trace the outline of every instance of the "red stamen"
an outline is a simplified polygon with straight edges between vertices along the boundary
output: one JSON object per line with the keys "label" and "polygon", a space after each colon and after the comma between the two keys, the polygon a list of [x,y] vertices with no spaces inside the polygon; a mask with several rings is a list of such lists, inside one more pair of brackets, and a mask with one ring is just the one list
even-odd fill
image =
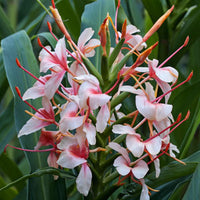
{"label": "red stamen", "polygon": [[57,37],[55,35],[52,31],[52,27],[50,22],[48,21],[47,20],[47,25],[49,30],[51,34],[54,38],[57,42],[58,41]]}
{"label": "red stamen", "polygon": [[176,86],[174,87],[170,90],[158,97],[151,102],[152,103],[157,102],[155,103],[159,103],[163,97],[170,93],[182,85],[187,82],[191,79],[193,75],[193,71],[192,71],[187,78],[187,79]]}
{"label": "red stamen", "polygon": [[52,4],[52,6],[55,10],[56,6],[55,8],[55,4],[54,0],[51,0]]}
{"label": "red stamen", "polygon": [[46,149],[40,150],[35,150],[25,149],[13,146],[9,144],[7,144],[4,149],[5,154],[6,152],[7,147],[10,147],[15,149],[24,151],[29,152],[45,152],[54,151],[57,149],[55,148]]}
{"label": "red stamen", "polygon": [[113,86],[107,91],[104,93],[106,94],[110,93],[117,85],[119,83],[119,79],[117,79],[117,80]]}
{"label": "red stamen", "polygon": [[152,160],[147,163],[147,165],[151,164],[153,161],[160,157],[167,152],[170,146],[170,143],[168,143],[165,149],[165,151],[164,151],[157,156]]}
{"label": "red stamen", "polygon": [[173,127],[167,135],[165,135],[163,139],[166,137],[170,134],[172,133],[170,132],[172,132],[179,126],[188,119],[190,115],[190,112],[189,109],[184,119],[178,123],[175,127]]}
{"label": "red stamen", "polygon": [[162,61],[164,62],[160,64],[157,68],[160,68],[164,65],[175,55],[184,47],[188,44],[189,40],[189,36],[187,36],[185,41],[183,45],[180,47],[172,54],[164,61]]}
{"label": "red stamen", "polygon": [[42,116],[43,114],[29,103],[27,101],[22,99],[21,93],[18,87],[16,86],[15,88],[17,93],[22,100],[23,101],[30,107],[35,111],[41,114]]}
{"label": "red stamen", "polygon": [[53,57],[53,58],[57,60],[57,59],[47,48],[43,46],[39,37],[38,36],[37,40],[40,47],[42,48]]}
{"label": "red stamen", "polygon": [[[155,138],[156,137],[160,135],[176,124],[180,122],[181,116],[181,112],[178,116],[176,121],[172,124],[166,128],[162,130],[162,131],[151,137],[144,141],[144,142],[148,142]],[[171,130],[170,133],[172,132]],[[169,135],[168,133],[167,135]]]}
{"label": "red stamen", "polygon": [[35,79],[43,84],[45,84],[45,83],[34,75],[22,66],[18,59],[19,58],[16,58],[16,62],[17,66],[23,70]]}

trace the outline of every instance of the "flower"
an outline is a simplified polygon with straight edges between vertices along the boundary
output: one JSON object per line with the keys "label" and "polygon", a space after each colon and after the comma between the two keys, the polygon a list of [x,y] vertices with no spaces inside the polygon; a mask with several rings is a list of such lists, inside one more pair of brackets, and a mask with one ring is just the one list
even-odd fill
{"label": "flower", "polygon": [[90,169],[87,164],[87,160],[89,155],[89,149],[86,140],[85,134],[84,134],[78,129],[75,135],[75,136],[70,137],[68,136],[64,137],[58,145],[59,150],[63,150],[58,159],[57,162],[60,166],[67,168],[72,169],[80,165],[82,165],[81,169],[77,178],[76,181],[78,191],[85,196],[87,196],[90,188],[91,186],[92,174]]}
{"label": "flower", "polygon": [[117,157],[114,161],[114,168],[115,166],[119,174],[120,174],[123,176],[124,176],[130,173],[131,173],[138,179],[140,179],[144,177],[148,171],[149,170],[148,166],[145,161],[141,160],[135,163],[134,167],[132,167],[130,166],[131,162],[128,153],[125,148],[121,147],[118,143],[112,142],[110,142],[109,145],[109,147],[120,153],[122,156]]}
{"label": "flower", "polygon": [[36,113],[32,115],[34,116],[33,117],[29,119],[26,123],[21,129],[19,132],[18,137],[20,137],[24,135],[28,135],[41,129],[51,124],[55,124],[55,118],[53,108],[50,101],[49,101],[47,97],[44,96],[42,99],[42,102],[43,108],[38,109]]}

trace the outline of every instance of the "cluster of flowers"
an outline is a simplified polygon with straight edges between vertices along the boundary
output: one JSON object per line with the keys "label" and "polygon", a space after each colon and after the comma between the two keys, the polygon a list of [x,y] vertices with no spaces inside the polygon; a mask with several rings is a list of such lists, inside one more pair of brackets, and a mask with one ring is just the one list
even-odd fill
{"label": "cluster of flowers", "polygon": [[[77,188],[80,193],[86,196],[88,195],[92,181],[92,172],[90,168],[93,164],[89,157],[90,153],[104,151],[105,159],[111,149],[117,152],[119,156],[114,159],[114,166],[121,176],[130,177],[133,181],[142,185],[142,190],[140,199],[145,200],[149,199],[149,187],[145,184],[144,177],[148,173],[149,169],[148,165],[153,162],[155,166],[156,178],[160,175],[159,157],[164,154],[176,159],[173,151],[179,152],[176,146],[170,142],[170,133],[185,120],[186,120],[189,114],[181,121],[181,116],[179,116],[175,122],[171,113],[173,105],[167,104],[172,91],[190,79],[192,74],[182,83],[175,86],[178,76],[177,70],[171,67],[163,67],[168,60],[187,44],[188,37],[184,44],[165,61],[159,65],[157,59],[149,60],[148,56],[158,43],[140,53],[146,46],[146,41],[159,27],[169,15],[172,11],[173,7],[162,16],[143,38],[138,34],[139,30],[134,25],[128,25],[124,22],[121,33],[117,32],[116,23],[113,27],[115,34],[116,47],[112,49],[109,45],[109,34],[108,23],[112,21],[108,15],[102,24],[99,32],[100,40],[96,39],[91,39],[94,33],[93,28],[86,28],[81,34],[78,40],[77,44],[74,43],[66,29],[58,12],[53,2],[51,10],[58,26],[65,36],[58,40],[53,33],[50,25],[48,22],[49,30],[57,42],[55,49],[53,51],[50,46],[43,46],[38,38],[38,42],[42,49],[39,56],[40,64],[40,72],[48,73],[38,78],[33,75],[24,68],[17,59],[17,65],[36,79],[35,84],[22,95],[16,86],[16,89],[21,99],[33,109],[35,113],[26,112],[32,116],[20,130],[18,137],[28,135],[41,129],[41,134],[35,150],[39,150],[42,146],[52,146],[47,161],[49,166],[57,168],[60,166],[64,168],[72,169],[78,166],[81,166],[79,174],[76,180]],[[135,94],[135,105],[137,110],[131,111],[127,114],[120,112],[120,105],[126,97],[131,94]],[[95,48],[101,46],[102,48],[102,75],[97,71],[88,58],[95,55]],[[37,109],[28,103],[27,99],[34,99],[42,97],[42,108]],[[149,133],[142,135],[139,129],[146,121],[149,128]],[[97,146],[96,140],[97,136],[106,138],[105,146]],[[61,105],[55,103],[54,95],[60,95],[66,102]],[[130,66],[126,65],[127,61],[134,53],[137,57],[136,61]],[[124,148],[116,138],[123,138],[115,134],[126,135]],[[62,84],[64,76],[67,79],[68,87]],[[45,127],[53,124],[56,129],[50,130]],[[133,79],[134,85],[127,84],[129,79]],[[158,89],[162,91],[162,95],[157,97],[157,93]],[[138,115],[142,116],[142,120],[138,123]],[[69,48],[66,48],[66,44],[65,40],[68,40]],[[110,141],[111,133],[113,136],[114,140]],[[141,67],[145,62],[147,67]],[[126,123],[132,119],[132,123]],[[125,56],[122,52],[126,52]],[[118,184],[123,180],[119,180]]]}

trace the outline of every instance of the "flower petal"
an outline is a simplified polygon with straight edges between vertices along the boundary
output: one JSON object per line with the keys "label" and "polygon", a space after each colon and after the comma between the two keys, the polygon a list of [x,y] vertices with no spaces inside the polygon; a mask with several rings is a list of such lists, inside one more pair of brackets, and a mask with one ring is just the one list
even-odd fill
{"label": "flower petal", "polygon": [[87,196],[89,192],[91,185],[92,177],[92,173],[90,169],[87,164],[88,163],[84,163],[83,165],[82,163],[82,166],[78,176],[76,180],[77,188],[79,192],[85,196]]}
{"label": "flower petal", "polygon": [[108,146],[114,150],[120,153],[121,155],[122,153],[122,155],[128,163],[130,163],[130,159],[127,151],[124,147],[120,146],[119,144],[114,142],[110,142]]}
{"label": "flower petal", "polygon": [[86,134],[86,138],[87,138],[89,144],[91,145],[95,145],[96,143],[96,130],[94,125],[90,123],[84,123],[83,130]]}
{"label": "flower petal", "polygon": [[156,120],[156,121],[160,121],[167,117],[171,112],[172,110],[172,105],[159,103],[152,103],[147,100],[146,96],[142,95],[137,95],[136,98],[136,106],[139,112],[146,118],[153,121]]}
{"label": "flower petal", "polygon": [[97,122],[96,123],[96,130],[101,133],[103,133],[103,132],[107,126],[107,122],[108,122],[110,116],[110,112],[108,107],[107,104],[103,106],[102,106],[96,118]]}
{"label": "flower petal", "polygon": [[132,167],[132,172],[134,176],[138,179],[140,179],[144,177],[147,173],[149,170],[149,168],[146,162],[142,160],[141,160],[139,161],[138,161],[134,167],[133,169]]}
{"label": "flower petal", "polygon": [[140,181],[142,184],[142,191],[140,196],[140,200],[150,200],[148,188],[143,179],[140,179]]}
{"label": "flower petal", "polygon": [[[47,122],[42,120],[37,119],[34,117],[33,117],[29,119],[19,132],[18,137],[20,137],[24,135],[28,135],[41,129],[42,128],[47,126],[51,124],[51,122]],[[37,117],[44,118],[43,116],[37,113],[35,114]]]}
{"label": "flower petal", "polygon": [[116,125],[114,125],[112,129],[113,132],[119,134],[124,134],[137,135],[135,131],[132,127],[124,125],[118,124]]}
{"label": "flower petal", "polygon": [[135,157],[139,157],[143,154],[144,150],[144,145],[141,141],[140,137],[133,135],[127,135],[126,139],[126,143],[127,147]]}
{"label": "flower petal", "polygon": [[131,167],[129,167],[127,161],[124,157],[120,156],[119,157],[115,159],[113,166],[117,168],[116,169],[120,175],[124,176],[128,174],[129,174],[130,170],[131,172]]}
{"label": "flower petal", "polygon": [[88,28],[84,29],[84,30],[79,37],[78,42],[77,44],[80,49],[82,49],[86,42],[90,39],[91,39],[92,35],[93,37],[94,32],[95,31],[91,29],[93,28]]}
{"label": "flower petal", "polygon": [[65,72],[63,69],[61,72],[55,73],[52,75],[52,77],[46,82],[45,87],[45,95],[50,99],[52,99],[56,91],[60,85],[62,80],[65,73]]}
{"label": "flower petal", "polygon": [[161,149],[162,143],[161,138],[158,136],[156,137],[149,141],[150,142],[145,143],[145,146],[147,150],[151,155],[155,155],[159,153]]}
{"label": "flower petal", "polygon": [[84,158],[82,158],[72,153],[67,150],[64,150],[60,155],[58,161],[57,159],[57,164],[65,168],[73,169],[74,168],[77,166],[86,162],[86,159]]}
{"label": "flower petal", "polygon": [[67,116],[63,118],[62,119],[60,122],[60,127],[59,127],[61,132],[64,133],[69,130],[71,130],[75,129],[79,127],[83,124],[84,116],[68,117]]}

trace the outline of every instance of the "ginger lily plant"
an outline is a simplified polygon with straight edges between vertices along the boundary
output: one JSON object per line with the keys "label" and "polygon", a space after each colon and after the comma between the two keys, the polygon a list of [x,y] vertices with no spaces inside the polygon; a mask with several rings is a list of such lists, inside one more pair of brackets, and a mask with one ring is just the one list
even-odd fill
{"label": "ginger lily plant", "polygon": [[[166,62],[180,50],[188,44],[188,37],[181,47],[162,63],[158,65],[159,61],[155,59],[151,60],[149,56],[158,43],[148,48],[146,42],[160,27],[174,9],[174,6],[164,14],[143,37],[138,34],[139,29],[132,25],[127,25],[126,19],[120,32],[117,28],[117,12],[115,18],[115,25],[108,13],[98,32],[100,39],[92,38],[94,31],[89,27],[82,32],[76,44],[65,27],[53,0],[51,10],[58,27],[64,36],[59,40],[53,33],[48,21],[50,32],[56,41],[56,46],[53,51],[50,46],[44,46],[38,37],[38,44],[42,49],[39,55],[41,77],[36,77],[24,67],[16,57],[17,65],[36,80],[34,85],[21,95],[20,88],[15,88],[21,100],[33,109],[34,113],[26,112],[32,117],[22,126],[17,137],[25,137],[39,130],[41,134],[38,142],[33,152],[42,152],[41,147],[50,145],[52,149],[46,149],[49,154],[47,161],[49,166],[54,168],[77,169],[79,172],[76,179],[77,190],[88,199],[101,199],[105,192],[108,192],[106,187],[115,186],[108,196],[122,184],[128,178],[142,187],[140,200],[150,200],[151,191],[156,191],[145,184],[145,178],[149,171],[150,167],[154,162],[156,177],[159,178],[160,170],[160,157],[165,154],[178,162],[184,163],[176,158],[175,152],[179,152],[178,148],[170,140],[170,134],[189,117],[189,111],[182,120],[180,114],[175,121],[172,114],[173,106],[168,103],[171,94],[174,90],[190,80],[192,72],[185,81],[177,85],[178,71],[172,67],[165,67]],[[129,95],[135,95],[135,108],[129,108],[129,112],[124,112],[119,107]],[[88,58],[95,56],[95,48],[101,48],[101,74]],[[26,100],[38,98],[42,99],[42,108],[37,109]],[[110,37],[111,27],[115,33],[115,38]],[[57,95],[62,99],[62,103],[56,101]],[[115,45],[111,47],[111,41],[114,41]],[[55,181],[59,176],[54,176]],[[119,0],[118,9],[121,4]],[[118,183],[115,181],[119,177]],[[135,55],[136,59],[131,56]]]}

